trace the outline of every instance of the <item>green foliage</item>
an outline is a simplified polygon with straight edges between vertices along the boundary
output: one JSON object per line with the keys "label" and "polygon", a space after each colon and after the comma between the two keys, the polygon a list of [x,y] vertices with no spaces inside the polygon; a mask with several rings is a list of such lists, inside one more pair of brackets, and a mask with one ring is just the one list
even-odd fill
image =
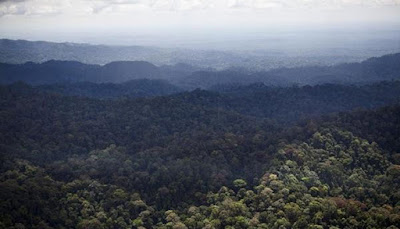
{"label": "green foliage", "polygon": [[233,181],[233,185],[238,188],[242,188],[246,186],[247,184],[247,182],[245,180],[241,179],[237,179]]}
{"label": "green foliage", "polygon": [[0,228],[389,228],[400,225],[400,171],[398,161],[400,129],[400,107],[389,107],[374,111],[358,111],[300,123],[296,126],[278,126],[270,121],[247,116],[199,103],[216,98],[201,91],[173,96],[147,99],[105,101],[45,94],[28,87],[1,87],[0,138],[1,161],[0,174]]}

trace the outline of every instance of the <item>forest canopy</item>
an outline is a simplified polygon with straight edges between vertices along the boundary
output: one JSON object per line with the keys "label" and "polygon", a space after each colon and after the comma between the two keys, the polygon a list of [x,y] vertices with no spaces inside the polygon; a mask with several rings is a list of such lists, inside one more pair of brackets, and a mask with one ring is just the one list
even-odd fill
{"label": "forest canopy", "polygon": [[71,96],[50,87],[35,87],[22,83],[0,87],[0,147],[1,151],[0,182],[0,228],[396,228],[400,223],[400,131],[399,82],[382,82],[364,86],[325,85],[282,88],[267,87],[261,83],[248,86],[215,87],[213,91],[197,90],[170,95],[142,98],[128,97],[105,99]]}

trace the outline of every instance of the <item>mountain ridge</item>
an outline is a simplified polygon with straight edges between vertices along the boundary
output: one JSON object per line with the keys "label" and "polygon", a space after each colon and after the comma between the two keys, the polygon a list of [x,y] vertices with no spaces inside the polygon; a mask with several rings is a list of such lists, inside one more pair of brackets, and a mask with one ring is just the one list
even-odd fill
{"label": "mountain ridge", "polygon": [[240,70],[227,70],[219,71],[203,69],[186,64],[179,64],[159,67],[147,61],[114,61],[104,65],[95,65],[85,64],[75,61],[66,61],[52,60],[41,63],[28,62],[24,64],[10,64],[0,63],[0,83],[6,84],[18,81],[22,81],[33,84],[44,84],[87,81],[91,82],[102,83],[108,82],[115,83],[120,83],[128,80],[145,78],[150,79],[162,79],[167,80],[178,87],[191,90],[197,88],[201,88],[206,89],[220,84],[240,84],[244,85],[258,82],[262,82],[268,85],[279,86],[302,85],[312,85],[328,83],[347,84],[365,84],[384,81],[400,79],[400,53],[396,53],[368,59],[360,63],[349,63],[330,66],[315,66],[292,68],[283,68],[259,72],[251,72]]}
{"label": "mountain ridge", "polygon": [[383,50],[377,50],[373,52],[362,52],[355,54],[350,52],[345,55],[338,55],[330,52],[324,55],[318,54],[312,55],[309,53],[299,53],[295,55],[287,55],[283,52],[267,51],[255,51],[244,52],[220,50],[207,50],[176,48],[165,48],[148,46],[128,45],[123,46],[65,42],[61,43],[54,42],[38,41],[33,42],[25,40],[0,39],[0,62],[12,63],[17,64],[29,61],[38,62],[43,62],[51,59],[64,60],[75,60],[83,63],[94,64],[105,64],[117,60],[139,60],[151,62],[158,66],[185,63],[203,68],[212,68],[220,70],[224,70],[232,68],[241,68],[258,71],[268,70],[281,67],[296,67],[310,65],[329,65],[350,62],[358,62],[374,55],[378,56],[388,52]]}

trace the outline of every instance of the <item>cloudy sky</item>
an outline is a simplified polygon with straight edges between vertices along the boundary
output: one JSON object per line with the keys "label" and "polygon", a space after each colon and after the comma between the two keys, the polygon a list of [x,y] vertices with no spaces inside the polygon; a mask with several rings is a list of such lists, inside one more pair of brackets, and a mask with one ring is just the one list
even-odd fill
{"label": "cloudy sky", "polygon": [[33,40],[78,41],[76,42],[106,43],[143,42],[147,44],[156,44],[158,39],[167,40],[172,37],[184,39],[219,37],[250,34],[266,34],[265,31],[291,31],[323,29],[339,30],[344,29],[369,29],[400,30],[400,0],[106,0],[0,0],[0,33],[2,38],[19,38]]}

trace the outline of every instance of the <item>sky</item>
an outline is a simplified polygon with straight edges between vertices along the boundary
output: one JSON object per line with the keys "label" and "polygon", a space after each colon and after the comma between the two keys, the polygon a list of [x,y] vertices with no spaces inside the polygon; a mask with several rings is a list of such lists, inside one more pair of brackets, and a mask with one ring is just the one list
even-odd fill
{"label": "sky", "polygon": [[328,37],[339,31],[361,31],[369,33],[372,37],[374,32],[400,30],[400,0],[0,0],[0,33],[2,38],[36,40],[65,41],[89,43],[108,44],[179,45],[191,45],[222,42],[228,38],[232,41],[237,40],[249,40],[261,37],[268,39],[274,39],[294,33],[303,34],[305,30],[310,34],[323,29]]}

